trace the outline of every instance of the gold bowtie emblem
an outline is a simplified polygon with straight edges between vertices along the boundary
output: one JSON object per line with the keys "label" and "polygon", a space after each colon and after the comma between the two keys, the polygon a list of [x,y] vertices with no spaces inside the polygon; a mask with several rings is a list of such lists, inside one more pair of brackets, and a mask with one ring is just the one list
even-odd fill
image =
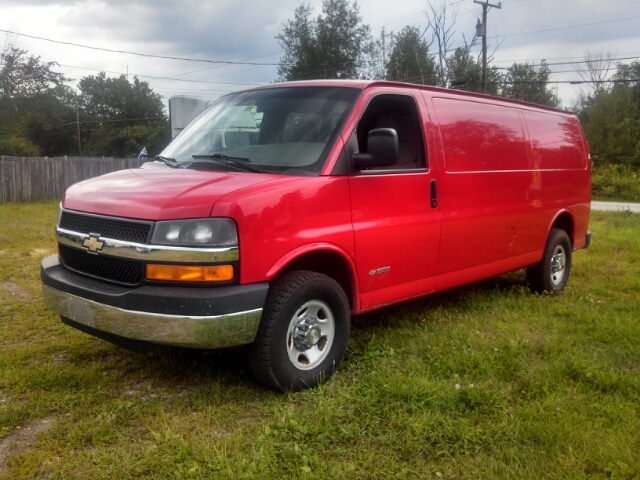
{"label": "gold bowtie emblem", "polygon": [[85,238],[82,245],[90,252],[88,253],[93,253],[97,254],[97,252],[102,250],[105,242],[99,240],[99,235],[94,234],[90,234],[89,238]]}

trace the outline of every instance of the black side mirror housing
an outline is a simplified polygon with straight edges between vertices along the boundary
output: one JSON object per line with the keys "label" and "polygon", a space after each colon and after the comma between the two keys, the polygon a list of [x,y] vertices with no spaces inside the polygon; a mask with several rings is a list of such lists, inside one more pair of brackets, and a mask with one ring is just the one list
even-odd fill
{"label": "black side mirror housing", "polygon": [[399,144],[396,130],[391,128],[379,128],[371,130],[368,134],[367,143],[367,151],[370,153],[358,153],[354,154],[354,160],[355,164],[358,168],[379,167],[393,166],[396,163],[399,155]]}

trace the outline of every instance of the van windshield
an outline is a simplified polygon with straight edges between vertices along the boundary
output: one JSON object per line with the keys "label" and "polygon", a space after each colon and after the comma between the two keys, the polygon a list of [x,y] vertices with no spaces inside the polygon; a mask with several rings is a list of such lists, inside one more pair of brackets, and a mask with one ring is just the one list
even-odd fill
{"label": "van windshield", "polygon": [[341,87],[278,87],[237,93],[223,97],[194,120],[160,155],[164,160],[177,162],[177,166],[190,169],[263,172],[290,175],[318,175],[352,107],[360,93],[361,89]]}

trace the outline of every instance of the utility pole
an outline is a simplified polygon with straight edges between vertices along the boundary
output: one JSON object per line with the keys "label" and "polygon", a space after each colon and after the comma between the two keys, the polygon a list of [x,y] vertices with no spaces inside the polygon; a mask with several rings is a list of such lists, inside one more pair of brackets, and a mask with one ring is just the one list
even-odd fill
{"label": "utility pole", "polygon": [[75,93],[75,99],[76,119],[77,130],[78,142],[79,156],[82,156],[81,145],[80,124],[79,119],[78,104],[78,100],[77,93]]}
{"label": "utility pole", "polygon": [[482,70],[482,78],[483,94],[486,94],[487,76],[487,44],[486,39],[487,27],[487,12],[490,7],[501,9],[501,2],[496,5],[492,4],[487,0],[485,2],[474,0],[475,3],[483,6],[483,13],[482,24],[478,23],[476,26],[476,33],[478,36],[482,36],[482,51],[483,55]]}

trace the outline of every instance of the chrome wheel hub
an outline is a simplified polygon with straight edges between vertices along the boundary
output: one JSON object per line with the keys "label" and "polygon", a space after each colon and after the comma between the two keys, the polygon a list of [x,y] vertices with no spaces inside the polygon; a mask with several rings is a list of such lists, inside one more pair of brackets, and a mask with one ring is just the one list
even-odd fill
{"label": "chrome wheel hub", "polygon": [[294,315],[290,323],[287,336],[287,351],[290,360],[295,367],[301,370],[309,370],[314,368],[322,362],[330,350],[335,336],[335,322],[333,314],[329,306],[323,302],[316,299],[303,304]]}
{"label": "chrome wheel hub", "polygon": [[566,254],[564,248],[559,244],[555,249],[552,256],[551,260],[550,273],[551,282],[555,285],[560,284],[564,276],[566,265]]}

